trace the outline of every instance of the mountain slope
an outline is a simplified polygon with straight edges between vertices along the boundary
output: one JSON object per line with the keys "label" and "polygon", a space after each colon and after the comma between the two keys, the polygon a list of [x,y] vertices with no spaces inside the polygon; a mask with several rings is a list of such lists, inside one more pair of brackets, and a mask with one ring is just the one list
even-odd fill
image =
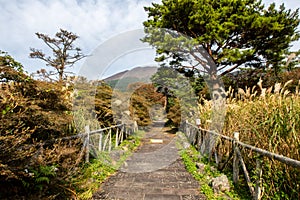
{"label": "mountain slope", "polygon": [[142,80],[147,80],[156,72],[158,68],[156,67],[150,66],[146,66],[148,67],[136,67],[130,70],[126,70],[122,72],[117,73],[103,80],[106,82],[112,81],[114,80],[118,80],[126,78],[134,78]]}
{"label": "mountain slope", "polygon": [[151,78],[153,74],[155,74],[158,68],[156,67],[137,67],[130,70],[126,70],[122,72],[117,73],[103,80],[113,88],[117,89],[121,91],[126,91],[128,86],[129,85],[133,83],[140,82],[150,83],[151,82],[150,79]]}

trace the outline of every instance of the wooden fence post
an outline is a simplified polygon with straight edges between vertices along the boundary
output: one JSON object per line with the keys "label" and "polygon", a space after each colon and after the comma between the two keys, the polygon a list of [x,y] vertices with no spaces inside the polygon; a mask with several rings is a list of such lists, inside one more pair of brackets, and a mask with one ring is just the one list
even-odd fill
{"label": "wooden fence post", "polygon": [[105,140],[104,138],[104,141],[102,149],[104,152],[105,150],[106,149],[109,137],[108,138],[109,135],[105,133],[104,136]]}
{"label": "wooden fence post", "polygon": [[237,149],[238,151],[238,147],[236,143],[238,140],[239,142],[239,134],[238,132],[234,132],[234,136],[233,149],[234,153],[233,158],[233,181],[236,185],[238,183],[239,177],[239,159]]}
{"label": "wooden fence post", "polygon": [[255,188],[255,194],[254,199],[257,200],[261,199],[261,187],[262,181],[261,183],[262,179],[262,158],[259,154],[256,160],[256,168],[257,178]]}
{"label": "wooden fence post", "polygon": [[109,140],[109,144],[108,151],[111,151],[112,145],[112,129],[109,129],[109,134],[108,132],[109,136],[108,134]]}
{"label": "wooden fence post", "polygon": [[219,166],[219,162],[218,151],[217,153],[218,149],[215,148],[214,154],[215,158],[216,165]]}
{"label": "wooden fence post", "polygon": [[185,129],[185,133],[187,134],[185,134],[189,142],[190,142],[190,138],[189,140],[190,136],[190,129],[189,124],[187,119],[185,123],[186,124]]}
{"label": "wooden fence post", "polygon": [[251,194],[254,198],[255,194],[255,192],[253,187],[252,184],[249,174],[247,170],[246,165],[244,162],[243,157],[242,159],[242,155],[238,147],[236,147],[236,151],[238,158],[239,162],[240,161],[244,174],[247,184]]}
{"label": "wooden fence post", "polygon": [[119,143],[119,130],[117,126],[116,130],[115,143],[115,148],[118,147]]}
{"label": "wooden fence post", "polygon": [[129,135],[128,130],[125,124],[124,124],[125,138],[125,140],[128,136]]}
{"label": "wooden fence post", "polygon": [[133,132],[137,132],[138,130],[138,125],[136,121],[134,121],[133,126]]}
{"label": "wooden fence post", "polygon": [[89,138],[90,134],[90,129],[88,124],[86,127],[85,125],[85,133],[87,134],[86,141],[86,151],[85,162],[88,163],[89,161],[89,144],[90,136]]}
{"label": "wooden fence post", "polygon": [[201,121],[198,117],[196,120],[196,124],[197,128],[195,134],[196,134],[195,139],[195,145],[198,150],[200,149],[199,141],[201,136],[200,127],[201,129]]}
{"label": "wooden fence post", "polygon": [[123,126],[121,126],[120,133],[120,141],[122,144],[124,137],[124,130]]}
{"label": "wooden fence post", "polygon": [[196,119],[196,125],[199,129],[201,126],[201,121],[198,117],[198,119]]}
{"label": "wooden fence post", "polygon": [[198,127],[197,133],[198,137],[197,142],[197,147],[198,151],[200,151],[202,143],[203,143],[202,132]]}
{"label": "wooden fence post", "polygon": [[102,151],[102,144],[103,136],[103,132],[102,130],[99,134],[99,140],[98,147],[98,151]]}

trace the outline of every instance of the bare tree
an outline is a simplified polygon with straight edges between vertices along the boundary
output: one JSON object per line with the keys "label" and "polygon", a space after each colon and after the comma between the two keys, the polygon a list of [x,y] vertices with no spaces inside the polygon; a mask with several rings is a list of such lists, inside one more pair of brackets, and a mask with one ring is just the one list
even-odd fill
{"label": "bare tree", "polygon": [[59,81],[63,81],[66,71],[66,67],[71,67],[78,61],[87,56],[82,53],[80,48],[74,46],[73,44],[75,40],[80,37],[75,34],[66,30],[60,29],[60,32],[57,32],[53,38],[45,34],[40,33],[36,33],[37,37],[43,41],[53,52],[53,56],[47,56],[40,50],[34,48],[30,48],[31,52],[29,56],[33,58],[41,59],[47,63],[46,65],[55,68],[56,71],[49,73],[49,75],[58,75]]}

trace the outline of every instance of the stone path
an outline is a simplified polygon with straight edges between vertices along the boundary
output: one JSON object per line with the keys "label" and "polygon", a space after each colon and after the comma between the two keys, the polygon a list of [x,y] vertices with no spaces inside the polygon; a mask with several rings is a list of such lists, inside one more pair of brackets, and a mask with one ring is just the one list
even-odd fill
{"label": "stone path", "polygon": [[[166,132],[166,129],[159,127],[154,127],[148,132],[147,132],[142,140],[142,144],[138,149],[124,164],[115,175],[111,176],[107,181],[103,183],[100,189],[93,196],[93,200],[102,200],[106,199],[113,200],[192,200],[206,199],[205,196],[199,193],[199,184],[185,169],[185,167],[178,153],[175,139],[177,135]],[[151,143],[151,139],[161,139],[164,143]]]}

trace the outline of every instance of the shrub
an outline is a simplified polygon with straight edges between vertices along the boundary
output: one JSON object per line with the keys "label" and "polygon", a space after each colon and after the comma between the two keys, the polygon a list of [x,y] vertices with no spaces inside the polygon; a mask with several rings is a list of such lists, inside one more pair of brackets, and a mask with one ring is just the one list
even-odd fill
{"label": "shrub", "polygon": [[[68,176],[78,164],[78,155],[81,145],[81,141],[68,141],[54,140],[62,137],[74,134],[75,132],[72,122],[72,117],[69,113],[71,108],[70,99],[71,90],[61,84],[34,80],[27,76],[27,75],[8,66],[3,66],[0,72],[5,71],[6,76],[11,79],[1,83],[0,88],[0,134],[0,146],[1,150],[0,161],[0,198],[41,198],[60,193],[63,195],[67,190],[59,185],[66,181]],[[51,173],[52,166],[57,166],[57,171]],[[10,74],[18,74],[18,76],[10,76]]]}

